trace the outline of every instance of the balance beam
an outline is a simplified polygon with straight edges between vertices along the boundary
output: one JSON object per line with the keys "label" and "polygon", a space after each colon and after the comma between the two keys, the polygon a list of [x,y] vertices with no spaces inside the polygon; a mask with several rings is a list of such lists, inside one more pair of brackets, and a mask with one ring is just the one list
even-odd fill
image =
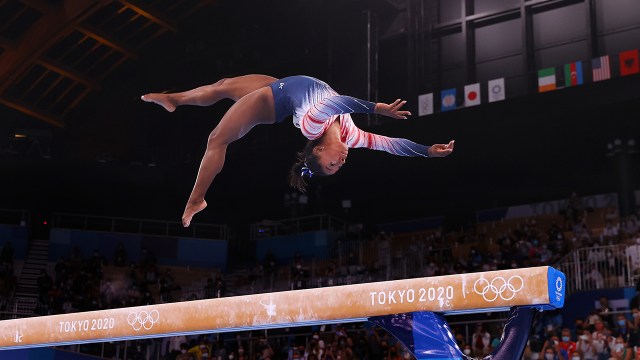
{"label": "balance beam", "polygon": [[503,311],[518,307],[531,307],[541,311],[563,307],[565,275],[551,267],[540,267],[389,281],[212,299],[27,318],[0,321],[0,350],[109,341],[117,341],[179,335],[202,334],[295,326],[366,321],[396,314],[426,313],[451,314]]}

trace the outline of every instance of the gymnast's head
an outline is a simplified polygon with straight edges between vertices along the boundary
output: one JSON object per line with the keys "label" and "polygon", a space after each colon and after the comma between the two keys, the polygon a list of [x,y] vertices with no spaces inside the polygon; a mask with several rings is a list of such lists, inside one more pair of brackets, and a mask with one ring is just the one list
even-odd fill
{"label": "gymnast's head", "polygon": [[348,149],[347,145],[341,142],[335,142],[323,141],[324,136],[318,139],[309,141],[303,150],[297,154],[297,161],[292,167],[289,177],[290,185],[302,192],[306,191],[307,184],[305,178],[309,178],[317,176],[326,176],[335,174],[345,164],[348,153]]}

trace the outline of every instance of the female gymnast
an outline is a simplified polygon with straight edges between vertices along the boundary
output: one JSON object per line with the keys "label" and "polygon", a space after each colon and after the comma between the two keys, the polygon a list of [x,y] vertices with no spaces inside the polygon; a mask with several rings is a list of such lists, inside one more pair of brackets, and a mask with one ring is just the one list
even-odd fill
{"label": "female gymnast", "polygon": [[364,147],[403,156],[444,157],[453,152],[454,142],[429,146],[421,145],[405,139],[387,137],[362,131],[354,125],[349,113],[374,113],[398,119],[406,119],[411,113],[400,109],[406,102],[399,99],[390,104],[369,102],[351,97],[338,95],[329,85],[317,79],[305,76],[295,76],[278,79],[264,75],[248,75],[232,78],[222,79],[213,84],[178,93],[151,93],[141,97],[143,101],[156,103],[172,113],[180,105],[209,106],[224,98],[236,101],[222,118],[209,136],[205,153],[201,162],[196,180],[182,217],[183,226],[188,227],[194,215],[206,207],[205,195],[213,180],[223,167],[227,146],[232,142],[241,138],[256,125],[278,123],[293,114],[293,122],[310,141],[298,155],[298,160],[293,166],[289,177],[291,186],[303,191],[306,187],[305,177],[333,175],[345,164],[349,148]]}

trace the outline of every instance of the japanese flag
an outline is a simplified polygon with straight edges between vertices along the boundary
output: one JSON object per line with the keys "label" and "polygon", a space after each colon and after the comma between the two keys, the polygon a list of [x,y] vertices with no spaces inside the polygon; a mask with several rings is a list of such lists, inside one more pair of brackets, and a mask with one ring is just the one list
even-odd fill
{"label": "japanese flag", "polygon": [[480,94],[480,86],[479,82],[474,84],[470,84],[465,86],[464,91],[465,91],[465,95],[464,106],[466,107],[478,105],[481,103]]}

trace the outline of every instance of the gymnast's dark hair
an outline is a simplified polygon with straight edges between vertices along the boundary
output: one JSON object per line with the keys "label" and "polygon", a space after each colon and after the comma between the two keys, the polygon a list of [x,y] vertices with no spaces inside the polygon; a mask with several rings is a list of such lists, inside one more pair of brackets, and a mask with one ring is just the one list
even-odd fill
{"label": "gymnast's dark hair", "polygon": [[290,186],[302,192],[306,192],[307,184],[304,177],[322,176],[326,176],[321,166],[318,161],[319,159],[317,155],[313,153],[313,149],[320,144],[321,137],[320,139],[310,140],[305,146],[303,150],[297,153],[297,160],[292,167],[289,176],[289,180]]}

